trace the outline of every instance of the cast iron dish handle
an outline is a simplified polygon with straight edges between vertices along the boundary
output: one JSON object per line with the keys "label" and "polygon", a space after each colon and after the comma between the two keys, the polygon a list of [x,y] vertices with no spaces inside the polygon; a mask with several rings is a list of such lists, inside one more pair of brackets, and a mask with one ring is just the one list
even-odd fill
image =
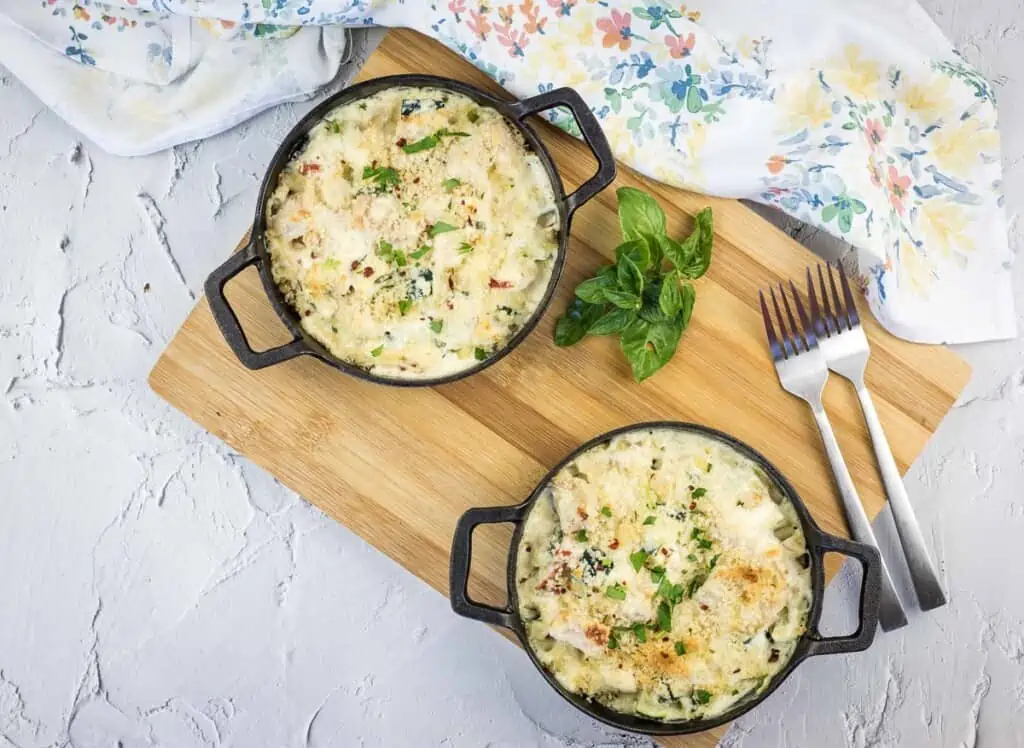
{"label": "cast iron dish handle", "polygon": [[528,511],[528,503],[518,505],[470,509],[460,517],[455,530],[451,554],[450,575],[450,597],[452,608],[457,614],[473,619],[515,630],[516,613],[511,608],[511,596],[503,609],[474,601],[469,597],[468,586],[472,554],[472,533],[479,524],[508,523],[520,524]]}
{"label": "cast iron dish handle", "polygon": [[863,575],[861,585],[858,617],[859,623],[857,630],[850,635],[827,637],[816,631],[809,632],[808,656],[854,652],[866,650],[872,642],[877,628],[881,582],[881,560],[878,550],[869,546],[820,532],[813,551],[821,563],[826,552],[833,551],[855,558],[861,563]]}
{"label": "cast iron dish handle", "polygon": [[544,111],[559,106],[565,106],[570,109],[586,143],[590,148],[598,164],[597,172],[565,199],[566,213],[570,215],[614,180],[616,172],[616,167],[613,153],[597,118],[577,91],[571,88],[564,87],[541,94],[537,96],[510,104],[511,111],[517,120],[522,120],[529,115]]}
{"label": "cast iron dish handle", "polygon": [[255,351],[250,346],[236,314],[229,304],[224,293],[226,283],[246,268],[259,262],[259,258],[255,252],[254,245],[251,241],[246,247],[230,256],[229,259],[211,273],[205,282],[205,292],[214,317],[226,341],[244,366],[252,370],[256,370],[285,361],[308,351],[306,344],[301,338],[297,337],[290,342],[264,351]]}

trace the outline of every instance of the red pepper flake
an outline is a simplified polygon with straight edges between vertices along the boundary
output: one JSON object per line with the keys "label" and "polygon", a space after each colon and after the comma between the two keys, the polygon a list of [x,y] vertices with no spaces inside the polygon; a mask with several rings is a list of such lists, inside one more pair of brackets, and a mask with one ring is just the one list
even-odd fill
{"label": "red pepper flake", "polygon": [[319,172],[321,169],[320,165],[316,163],[305,163],[300,168],[300,172],[305,175],[311,173]]}
{"label": "red pepper flake", "polygon": [[707,605],[703,603],[701,603],[699,607],[700,607],[701,610],[706,611],[709,609]]}
{"label": "red pepper flake", "polygon": [[505,289],[513,287],[511,281],[500,281],[490,277],[489,284],[489,288],[500,288]]}
{"label": "red pepper flake", "polygon": [[669,553],[668,549],[667,549],[664,547],[663,546],[660,550],[660,551],[662,554],[667,556]]}
{"label": "red pepper flake", "polygon": [[360,260],[354,260],[351,264],[350,268],[354,271],[355,270],[357,270],[360,264]]}
{"label": "red pepper flake", "polygon": [[416,177],[412,180],[413,184],[417,184],[420,182],[420,178],[418,177]]}
{"label": "red pepper flake", "polygon": [[452,275],[449,275],[447,281],[448,286],[450,290],[454,290],[455,286],[454,285],[454,279]]}
{"label": "red pepper flake", "polygon": [[688,509],[693,510],[696,508],[696,502],[691,502]]}
{"label": "red pepper flake", "polygon": [[402,137],[403,138],[399,138],[396,142],[396,146],[400,147],[404,147],[407,143],[408,142],[406,138]]}
{"label": "red pepper flake", "polygon": [[613,550],[617,549],[619,547],[619,543],[618,539],[614,539],[609,543],[609,547],[612,551]]}
{"label": "red pepper flake", "polygon": [[315,260],[319,258],[319,254],[315,251],[311,251],[310,255],[311,259]]}
{"label": "red pepper flake", "polygon": [[452,302],[447,302],[446,306],[449,310],[453,310],[454,308],[454,306]]}
{"label": "red pepper flake", "polygon": [[363,276],[367,278],[371,277],[374,273],[374,269],[372,267],[368,266],[363,270]]}
{"label": "red pepper flake", "polygon": [[579,517],[584,520],[588,518],[588,514],[582,506],[578,506],[576,510]]}

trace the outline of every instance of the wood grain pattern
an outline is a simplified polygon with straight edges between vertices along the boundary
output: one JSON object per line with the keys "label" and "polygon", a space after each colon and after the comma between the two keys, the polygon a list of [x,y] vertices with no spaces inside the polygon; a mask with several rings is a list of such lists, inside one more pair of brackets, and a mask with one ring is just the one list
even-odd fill
{"label": "wood grain pattern", "polygon": [[[766,454],[793,482],[821,526],[831,533],[847,534],[829,469],[808,407],[780,390],[766,346],[755,294],[759,286],[801,275],[814,258],[808,251],[736,201],[709,198],[652,183],[621,167],[616,185],[640,186],[656,195],[665,207],[673,235],[689,230],[694,212],[713,204],[716,228],[713,265],[698,285],[695,314],[674,361],[644,385],[635,385],[614,340],[599,337],[567,350],[552,345],[552,328],[577,283],[611,257],[618,233],[613,187],[579,211],[574,221],[566,268],[557,296],[536,331],[509,357],[480,375],[433,390],[394,389],[358,381],[305,357],[257,373],[244,369],[224,343],[204,299],[198,304],[151,372],[150,385],[161,396],[441,592],[447,593],[448,553],[455,521],[468,507],[520,502],[549,468],[580,443],[604,431],[644,419],[675,419],[701,422],[733,434]],[[969,367],[948,350],[903,342],[884,333],[863,309],[873,354],[867,378],[901,470],[914,460],[968,379]],[[409,31],[391,31],[359,77],[365,78],[419,70],[462,79],[494,91],[501,90],[480,72],[430,40]],[[878,513],[885,499],[853,388],[834,377],[826,390],[826,405],[869,516]],[[284,342],[287,337],[251,269],[228,286],[228,295],[256,348]],[[490,529],[477,535],[473,570],[476,595],[500,602],[509,532]],[[593,161],[582,144],[545,125],[542,134],[569,187],[583,182]],[[663,741],[666,746],[713,746],[725,728],[698,736]]]}

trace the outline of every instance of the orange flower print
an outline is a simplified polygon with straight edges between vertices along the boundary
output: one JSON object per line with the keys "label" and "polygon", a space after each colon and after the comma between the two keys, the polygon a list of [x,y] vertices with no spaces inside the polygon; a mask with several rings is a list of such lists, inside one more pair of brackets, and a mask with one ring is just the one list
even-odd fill
{"label": "orange flower print", "polygon": [[685,37],[673,35],[668,35],[663,39],[668,48],[670,56],[677,59],[689,56],[695,44],[695,35],[691,33]]}
{"label": "orange flower print", "polygon": [[114,16],[105,14],[101,16],[101,20],[108,25],[116,25],[118,19]]}
{"label": "orange flower print", "polygon": [[865,124],[865,134],[869,144],[874,151],[884,139],[885,135],[885,131],[881,122],[876,119],[868,119]]}
{"label": "orange flower print", "polygon": [[773,174],[778,174],[784,168],[788,161],[784,156],[778,155],[772,155],[769,159],[766,165],[769,172]]}
{"label": "orange flower print", "polygon": [[467,27],[482,41],[486,41],[488,32],[493,28],[482,11],[480,12],[471,10],[469,13],[470,18],[466,23]]}
{"label": "orange flower print", "polygon": [[632,35],[631,26],[631,14],[612,9],[610,18],[599,19],[596,23],[597,28],[605,34],[602,41],[603,46],[607,48],[617,45],[622,52],[630,48]]}
{"label": "orange flower print", "polygon": [[887,189],[888,187],[890,201],[892,205],[901,216],[904,212],[904,207],[903,200],[909,189],[911,181],[910,176],[901,176],[894,166],[890,165],[888,171]]}
{"label": "orange flower print", "polygon": [[578,0],[547,0],[548,6],[557,10],[557,15],[569,16],[573,7],[577,4]]}
{"label": "orange flower print", "polygon": [[534,0],[526,0],[518,7],[526,19],[523,25],[524,31],[529,34],[535,33],[539,33],[543,34],[547,18],[538,19],[540,8],[534,4]]}
{"label": "orange flower print", "polygon": [[72,10],[74,18],[84,21],[89,21],[91,17],[84,7],[78,5],[74,5]]}

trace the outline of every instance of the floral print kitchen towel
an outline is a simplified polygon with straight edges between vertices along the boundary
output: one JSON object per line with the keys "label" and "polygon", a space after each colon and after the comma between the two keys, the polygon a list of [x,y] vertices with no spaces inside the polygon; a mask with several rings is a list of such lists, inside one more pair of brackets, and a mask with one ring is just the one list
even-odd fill
{"label": "floral print kitchen towel", "polygon": [[[522,97],[565,85],[577,88],[597,114],[618,157],[646,175],[687,189],[768,203],[854,244],[872,308],[889,331],[914,341],[959,342],[1009,337],[1015,335],[994,95],[990,84],[959,57],[919,7],[909,0],[796,0],[783,4],[761,0],[719,0],[696,7],[658,0],[516,0],[512,2],[363,0],[35,0],[0,9],[0,60],[68,121],[115,153],[151,150],[223,128],[274,102],[304,94],[331,78],[342,53],[339,26],[410,26],[441,41]],[[572,118],[559,111],[551,115],[556,124],[574,133]],[[153,100],[153,91],[180,89],[172,101]]]}

